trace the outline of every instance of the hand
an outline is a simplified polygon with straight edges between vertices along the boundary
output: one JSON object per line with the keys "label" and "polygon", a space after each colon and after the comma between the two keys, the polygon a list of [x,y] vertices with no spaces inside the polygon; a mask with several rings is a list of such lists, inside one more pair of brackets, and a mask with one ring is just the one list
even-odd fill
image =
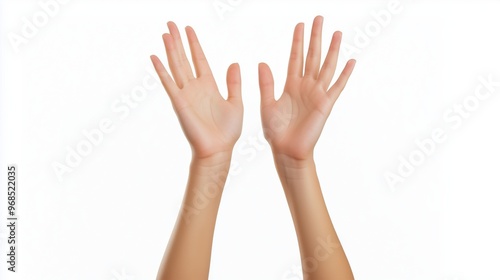
{"label": "hand", "polygon": [[265,137],[270,144],[274,154],[282,155],[295,160],[301,160],[309,158],[313,155],[313,150],[335,102],[344,88],[354,68],[355,60],[349,60],[336,82],[329,88],[336,68],[342,34],[338,31],[334,33],[332,39],[328,53],[320,71],[321,49],[321,38],[323,19],[320,15],[314,19],[309,48],[305,65],[305,70],[303,74],[303,47],[304,23],[299,23],[295,28],[286,81],[283,93],[277,102],[274,98],[274,83],[271,71],[267,64],[263,63],[259,64],[259,83],[261,94],[261,116]]}
{"label": "hand", "polygon": [[189,62],[186,56],[177,26],[172,22],[167,22],[170,33],[163,34],[163,39],[168,59],[168,64],[173,76],[172,78],[156,55],[151,56],[152,62],[171,101],[184,133],[191,146],[195,158],[206,158],[221,153],[231,153],[235,143],[241,134],[243,114],[243,108],[241,96],[241,81],[239,64],[230,64],[227,73],[228,100],[221,96],[207,61],[194,31],[190,26],[186,27],[186,32],[190,48],[192,60],[196,73],[196,77],[194,76]]}

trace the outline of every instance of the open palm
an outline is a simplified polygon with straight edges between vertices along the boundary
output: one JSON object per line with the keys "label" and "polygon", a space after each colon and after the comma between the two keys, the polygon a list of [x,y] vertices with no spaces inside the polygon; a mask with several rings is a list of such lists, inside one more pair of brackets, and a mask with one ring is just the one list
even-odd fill
{"label": "open palm", "polygon": [[316,143],[335,102],[344,88],[354,68],[355,60],[349,60],[336,82],[329,88],[336,68],[341,38],[341,33],[337,31],[333,35],[329,50],[320,70],[321,50],[321,38],[323,18],[319,16],[314,19],[310,43],[304,70],[303,46],[304,28],[303,23],[299,23],[295,28],[286,81],[283,93],[278,100],[274,100],[274,82],[270,68],[264,63],[259,64],[259,83],[261,94],[261,116],[264,133],[274,153],[287,156],[297,160],[305,159],[312,155]]}
{"label": "open palm", "polygon": [[169,67],[172,73],[172,78],[156,55],[151,56],[152,62],[169,96],[184,133],[192,148],[194,156],[202,158],[211,156],[221,152],[230,152],[241,133],[243,113],[243,107],[241,97],[241,83],[240,70],[238,64],[233,64],[228,67],[227,78],[228,96],[227,100],[221,96],[207,61],[194,31],[190,26],[185,28],[196,73],[195,77],[185,53],[177,26],[172,22],[168,22],[169,34],[164,34],[163,39],[167,54]]}

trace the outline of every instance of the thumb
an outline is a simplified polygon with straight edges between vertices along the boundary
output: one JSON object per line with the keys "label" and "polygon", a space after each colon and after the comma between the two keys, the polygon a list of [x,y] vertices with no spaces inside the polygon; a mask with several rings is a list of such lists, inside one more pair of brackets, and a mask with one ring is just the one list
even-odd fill
{"label": "thumb", "polygon": [[273,78],[272,73],[268,65],[264,63],[259,63],[258,69],[259,79],[259,84],[261,95],[261,107],[264,106],[268,105],[275,101],[274,96],[274,82]]}
{"label": "thumb", "polygon": [[228,96],[227,101],[232,102],[241,102],[241,77],[240,68],[238,63],[234,63],[229,66],[227,73],[226,80],[228,91]]}

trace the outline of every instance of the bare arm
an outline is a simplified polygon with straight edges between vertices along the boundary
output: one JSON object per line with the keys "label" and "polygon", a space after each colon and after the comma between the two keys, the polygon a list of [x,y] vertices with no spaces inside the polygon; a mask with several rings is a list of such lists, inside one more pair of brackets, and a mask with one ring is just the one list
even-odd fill
{"label": "bare arm", "polygon": [[213,236],[216,219],[222,193],[229,169],[232,151],[242,129],[243,107],[241,97],[241,82],[239,66],[233,63],[229,68],[227,75],[228,99],[224,99],[220,94],[206,59],[193,29],[189,27],[186,28],[193,64],[196,72],[195,76],[186,57],[178,29],[174,22],[168,22],[169,33],[163,34],[163,39],[166,49],[171,76],[156,56],[151,56],[152,62],[167,92],[184,133],[191,147],[192,155],[189,176],[182,206],[159,268],[157,280],[208,279]]}
{"label": "bare arm", "polygon": [[312,158],[303,161],[299,161],[280,155],[274,155],[275,159],[275,163],[293,219],[298,240],[302,262],[302,268],[305,279],[329,279],[334,280],[339,279],[354,279],[349,263],[340,242],[332,223],[325,204],[316,172],[315,164]]}
{"label": "bare arm", "polygon": [[259,65],[259,81],[261,93],[261,114],[264,133],[272,149],[275,164],[292,215],[300,250],[304,279],[324,279],[335,280],[354,279],[350,266],[329,216],[322,194],[316,171],[313,155],[315,145],[334,104],[346,84],[355,64],[354,60],[348,61],[337,81],[330,87],[336,67],[341,37],[340,31],[334,33],[325,61],[320,70],[321,48],[321,37],[323,18],[319,16],[314,19],[305,67],[303,60],[303,39],[304,25],[300,23],[295,27],[287,77],[284,90],[278,101],[274,99],[274,81],[269,67],[263,63]]}
{"label": "bare arm", "polygon": [[223,153],[210,158],[200,159],[193,159],[191,163],[189,177],[183,202],[176,223],[159,269],[157,279],[208,279],[211,255],[212,243],[216,219],[224,185],[229,169],[231,155]]}

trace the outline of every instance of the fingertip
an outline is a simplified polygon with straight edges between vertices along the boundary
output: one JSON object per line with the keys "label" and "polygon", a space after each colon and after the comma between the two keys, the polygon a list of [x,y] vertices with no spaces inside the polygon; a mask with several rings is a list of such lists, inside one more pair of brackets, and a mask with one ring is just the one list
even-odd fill
{"label": "fingertip", "polygon": [[266,63],[262,62],[260,63],[259,64],[258,70],[259,76],[260,79],[262,74],[263,75],[265,76],[269,71],[270,73],[270,68]]}
{"label": "fingertip", "polygon": [[238,63],[236,62],[232,63],[231,63],[228,68],[228,72],[237,71],[239,73],[240,68]]}
{"label": "fingertip", "polygon": [[268,68],[268,65],[266,63],[262,62],[261,61],[258,65],[258,70],[261,71],[265,69],[266,68]]}
{"label": "fingertip", "polygon": [[[356,65],[356,60],[354,59],[349,59],[346,63],[342,72],[340,76],[344,76],[348,78],[350,76],[354,69],[355,63]],[[340,80],[340,77],[339,78]]]}
{"label": "fingertip", "polygon": [[166,72],[166,70],[163,64],[159,58],[155,55],[151,55],[150,58],[154,68],[157,73],[164,72]]}
{"label": "fingertip", "polygon": [[164,35],[163,33],[163,38],[167,51],[170,50],[175,49],[175,39],[173,34],[171,33],[165,33]]}
{"label": "fingertip", "polygon": [[161,62],[159,58],[156,55],[152,54],[154,55],[150,55],[150,59],[154,66],[155,66],[156,68],[157,64],[161,64]]}
{"label": "fingertip", "polygon": [[169,21],[168,23],[167,21],[167,25],[169,30],[172,35],[176,38],[180,36],[179,31],[177,26],[173,21]]}
{"label": "fingertip", "polygon": [[271,69],[270,68],[266,63],[261,62],[259,65],[258,71],[259,83],[269,84],[269,83],[273,84],[274,83]]}
{"label": "fingertip", "polygon": [[241,80],[241,76],[240,67],[238,63],[237,62],[230,64],[230,66],[228,68],[228,74],[232,72],[233,73],[237,74],[238,79]]}
{"label": "fingertip", "polygon": [[175,27],[175,23],[171,21],[168,21],[167,24],[167,26],[170,32],[171,32],[174,27]]}
{"label": "fingertip", "polygon": [[227,100],[229,101],[234,100],[240,100],[238,103],[241,103],[241,76],[240,74],[239,67],[238,63],[233,63],[228,67],[227,76],[228,96]]}
{"label": "fingertip", "polygon": [[196,33],[193,27],[188,25],[188,26],[185,27],[185,31],[189,42],[198,42],[198,38]]}

